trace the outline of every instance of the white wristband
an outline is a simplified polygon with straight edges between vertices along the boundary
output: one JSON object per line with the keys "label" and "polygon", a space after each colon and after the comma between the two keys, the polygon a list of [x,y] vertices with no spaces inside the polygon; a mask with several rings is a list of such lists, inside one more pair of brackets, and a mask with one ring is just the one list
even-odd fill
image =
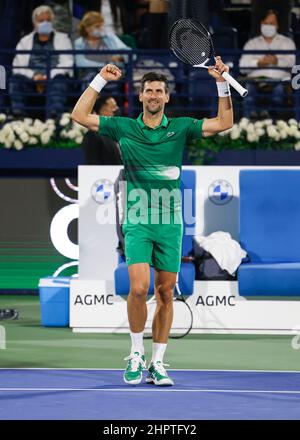
{"label": "white wristband", "polygon": [[218,96],[221,97],[227,97],[231,96],[229,83],[226,81],[220,81],[216,82],[216,83],[218,91]]}
{"label": "white wristband", "polygon": [[99,74],[97,74],[90,84],[90,88],[91,87],[96,91],[99,93],[103,88],[106,85],[107,81]]}

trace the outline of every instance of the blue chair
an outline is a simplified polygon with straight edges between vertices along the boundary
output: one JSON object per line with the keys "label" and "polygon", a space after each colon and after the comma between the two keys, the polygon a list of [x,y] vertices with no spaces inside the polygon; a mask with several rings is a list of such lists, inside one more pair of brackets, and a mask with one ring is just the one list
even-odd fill
{"label": "blue chair", "polygon": [[[123,256],[119,256],[118,265],[114,272],[115,286],[116,295],[128,295],[130,288],[128,269],[127,265]],[[195,276],[195,267],[193,263],[187,262],[182,262],[178,282],[181,293],[185,295],[192,295],[193,291]],[[182,257],[191,255],[193,251],[193,238],[195,231],[195,223],[188,224],[189,219],[183,215],[183,229],[182,252]],[[181,179],[181,191],[183,192],[184,189],[191,190],[192,198],[192,210],[191,214],[195,215],[195,199],[196,177],[195,171],[191,170],[182,170]],[[154,270],[152,266],[150,269],[150,282],[149,295],[154,295]],[[185,197],[181,197],[183,201],[182,206],[183,213],[185,212],[186,204]]]}
{"label": "blue chair", "polygon": [[240,175],[240,244],[247,252],[250,259],[250,263],[242,263],[238,271],[238,277],[239,295],[244,296],[300,296],[300,290],[300,199],[298,192],[300,185],[300,170],[241,170]]}

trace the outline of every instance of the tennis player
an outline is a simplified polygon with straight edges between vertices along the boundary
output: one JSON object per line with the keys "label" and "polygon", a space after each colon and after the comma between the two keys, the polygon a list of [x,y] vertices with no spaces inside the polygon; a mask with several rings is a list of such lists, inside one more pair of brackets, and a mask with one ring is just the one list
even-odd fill
{"label": "tennis player", "polygon": [[[125,238],[125,252],[130,281],[130,291],[127,302],[127,307],[131,338],[131,354],[124,360],[128,361],[123,380],[129,384],[136,385],[142,381],[142,369],[146,367],[143,340],[143,334],[147,316],[146,300],[150,282],[150,265],[154,266],[157,305],[152,325],[153,341],[153,351],[146,382],[158,385],[173,385],[174,383],[164,368],[163,359],[173,318],[173,293],[177,274],[180,270],[182,233],[181,201],[176,195],[176,190],[180,192],[180,178],[184,145],[194,139],[210,136],[231,128],[233,124],[233,112],[229,84],[220,76],[223,71],[229,72],[229,68],[217,56],[215,65],[209,68],[208,72],[216,81],[218,96],[218,112],[217,117],[199,120],[188,117],[168,119],[164,113],[165,106],[170,98],[167,78],[163,75],[155,73],[146,73],[142,79],[139,99],[143,106],[143,112],[135,119],[116,116],[112,117],[98,116],[91,113],[98,95],[107,82],[119,80],[122,74],[119,68],[111,64],[104,66],[78,100],[72,113],[72,119],[86,127],[119,142],[125,169],[127,188],[127,204],[126,219],[122,227]],[[167,196],[161,198],[162,189]],[[164,214],[169,214],[167,222]]]}

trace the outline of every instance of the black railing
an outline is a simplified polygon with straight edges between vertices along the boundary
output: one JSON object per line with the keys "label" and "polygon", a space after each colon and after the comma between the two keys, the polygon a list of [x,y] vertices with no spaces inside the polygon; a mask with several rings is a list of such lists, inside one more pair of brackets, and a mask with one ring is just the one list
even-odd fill
{"label": "black railing", "polygon": [[[111,94],[117,99],[123,115],[134,117],[141,111],[141,105],[138,99],[138,92],[141,75],[149,71],[158,71],[164,73],[169,79],[171,91],[171,99],[168,105],[167,112],[169,116],[176,116],[185,114],[197,117],[210,117],[216,114],[217,107],[216,90],[213,79],[208,75],[207,70],[193,68],[179,62],[169,51],[149,50],[139,50],[119,51],[101,51],[101,55],[119,55],[125,58],[126,62],[122,67],[124,73],[118,84],[109,85],[104,88],[102,94]],[[295,54],[296,60],[293,75],[291,67],[283,69],[273,66],[274,70],[284,70],[295,77],[293,83],[291,80],[283,81],[264,80],[252,82],[256,84],[266,83],[268,87],[252,92],[258,95],[255,104],[256,112],[267,111],[275,118],[287,118],[294,117],[300,121],[300,113],[299,92],[297,85],[300,81],[296,77],[300,51],[275,51],[268,53],[281,54]],[[51,101],[53,103],[52,87],[53,79],[38,82],[41,91],[20,91],[17,98],[26,100],[26,115],[43,118],[51,118]],[[70,76],[59,79],[68,86],[61,96],[66,99],[62,110],[66,112],[71,111],[81,93],[88,84],[84,72],[89,72],[96,74],[99,69],[93,68],[82,68],[74,63],[73,67],[69,68]],[[13,84],[21,79],[15,76],[16,70],[10,65],[5,65],[6,75],[6,90],[0,90],[0,112],[9,113],[13,106]],[[239,61],[242,54],[266,54],[266,51],[251,51],[229,50],[221,50],[223,60],[230,65],[232,75],[247,86],[249,80],[240,72]],[[84,54],[95,54],[95,51],[72,51],[34,51],[46,56],[46,70],[47,78],[51,78],[52,58],[62,54],[69,54],[73,55]],[[237,120],[245,114],[245,104],[249,98],[241,98],[234,90],[232,94]],[[284,87],[284,98],[281,105],[272,105],[272,90],[275,85],[281,83]],[[29,54],[33,51],[16,51],[0,49],[0,55],[13,56],[17,54]],[[258,68],[248,68],[249,72]],[[29,66],[17,66],[25,69]],[[59,94],[53,97],[59,99]],[[62,65],[61,70],[66,69]]]}

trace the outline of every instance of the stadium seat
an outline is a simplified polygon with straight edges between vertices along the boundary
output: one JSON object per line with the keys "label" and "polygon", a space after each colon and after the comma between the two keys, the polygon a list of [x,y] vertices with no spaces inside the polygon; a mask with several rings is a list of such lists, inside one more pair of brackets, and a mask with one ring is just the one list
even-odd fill
{"label": "stadium seat", "polygon": [[[130,287],[128,271],[128,267],[123,256],[119,256],[118,265],[114,273],[116,295],[128,295]],[[182,262],[179,277],[179,287],[182,294],[187,295],[191,295],[193,291],[195,276],[195,267],[193,263],[187,262]],[[189,220],[183,215],[183,229],[182,252],[182,256],[187,256],[192,254],[193,250],[193,240],[195,224],[189,224],[184,220]],[[182,170],[181,179],[181,192],[185,189],[191,190],[192,200],[192,213],[195,214],[195,199],[196,177],[195,171],[191,170]],[[150,275],[150,283],[149,294],[153,296],[154,290],[154,270],[151,266]],[[181,197],[183,201],[182,206],[183,213],[185,212],[185,197]]]}
{"label": "stadium seat", "polygon": [[237,41],[237,35],[238,33],[236,28],[224,26],[220,26],[212,30],[213,31],[212,36],[215,49],[217,51],[224,49],[228,49],[232,50],[237,49],[238,46]]}
{"label": "stadium seat", "polygon": [[269,170],[240,170],[240,244],[247,252],[250,259],[250,263],[242,263],[238,271],[238,277],[239,295],[244,296],[300,296],[300,236],[299,232],[300,218],[300,198],[296,195],[300,185],[300,170]]}

